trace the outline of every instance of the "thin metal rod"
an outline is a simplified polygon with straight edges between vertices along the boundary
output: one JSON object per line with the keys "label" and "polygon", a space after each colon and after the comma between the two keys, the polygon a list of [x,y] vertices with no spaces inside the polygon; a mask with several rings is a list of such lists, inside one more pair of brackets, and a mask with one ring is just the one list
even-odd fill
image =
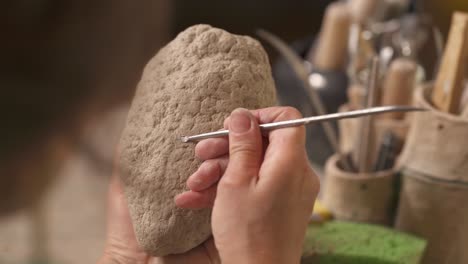
{"label": "thin metal rod", "polygon": [[[377,107],[345,112],[323,115],[291,120],[272,123],[262,124],[260,126],[261,131],[265,133],[272,130],[291,127],[295,127],[309,124],[327,121],[337,120],[349,118],[355,118],[359,117],[392,112],[401,112],[422,111],[426,111],[427,109],[418,107],[406,106],[384,106],[380,107]],[[229,135],[229,130],[219,130],[221,131],[210,132],[192,136],[185,136],[181,137],[182,142],[186,143],[199,141],[204,139],[224,137]]]}

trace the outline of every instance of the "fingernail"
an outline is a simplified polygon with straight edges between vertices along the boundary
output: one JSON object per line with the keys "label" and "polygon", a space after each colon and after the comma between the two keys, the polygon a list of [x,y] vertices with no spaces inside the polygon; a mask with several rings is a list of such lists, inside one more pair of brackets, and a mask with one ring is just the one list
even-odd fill
{"label": "fingernail", "polygon": [[251,119],[248,110],[244,109],[236,109],[231,115],[230,120],[229,130],[235,133],[244,133],[250,130],[251,126]]}

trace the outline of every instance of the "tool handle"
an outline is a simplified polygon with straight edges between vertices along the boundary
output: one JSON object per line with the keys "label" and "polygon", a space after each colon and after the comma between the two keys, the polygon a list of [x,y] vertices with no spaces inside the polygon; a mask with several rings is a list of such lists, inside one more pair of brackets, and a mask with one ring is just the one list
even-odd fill
{"label": "tool handle", "polygon": [[452,18],[452,22],[448,40],[434,87],[432,95],[432,101],[436,108],[442,111],[451,113],[458,114],[460,101],[463,89],[463,83],[467,61],[468,51],[468,14],[461,12],[455,12]]}
{"label": "tool handle", "polygon": [[[398,58],[392,62],[389,69],[386,77],[384,83],[382,94],[382,105],[410,105],[415,83],[416,72],[417,70],[417,66],[415,62],[409,59],[403,58]],[[393,119],[403,119],[406,113],[388,113],[382,116],[382,118]]]}
{"label": "tool handle", "polygon": [[352,1],[348,1],[349,8],[354,22],[361,24],[365,24],[368,20],[374,17],[379,5],[380,0],[350,0]]}
{"label": "tool handle", "polygon": [[347,61],[347,49],[349,34],[351,23],[351,18],[347,4],[343,2],[337,2],[329,5],[327,9],[324,17],[320,34],[317,46],[313,53],[312,64],[318,69],[322,71],[335,71],[344,69]]}

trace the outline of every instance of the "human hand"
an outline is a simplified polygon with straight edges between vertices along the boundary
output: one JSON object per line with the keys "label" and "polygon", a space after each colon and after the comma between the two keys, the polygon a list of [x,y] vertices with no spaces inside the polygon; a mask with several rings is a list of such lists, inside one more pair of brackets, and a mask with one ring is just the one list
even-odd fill
{"label": "human hand", "polygon": [[212,238],[208,240],[196,248],[184,254],[172,255],[159,258],[150,256],[140,248],[136,238],[131,220],[127,203],[119,177],[115,174],[112,178],[108,195],[108,211],[107,236],[105,250],[103,255],[97,264],[181,264],[185,263],[198,264],[211,264],[220,263],[214,243]]}
{"label": "human hand", "polygon": [[318,179],[310,167],[305,150],[305,127],[286,128],[272,131],[263,139],[257,123],[277,122],[301,117],[297,110],[286,107],[275,107],[265,109],[250,111],[239,109],[233,112],[225,122],[225,128],[230,129],[229,139],[208,139],[197,144],[196,155],[204,161],[198,170],[188,180],[187,185],[191,190],[176,197],[176,204],[181,207],[195,209],[213,206],[212,227],[216,247],[223,263],[299,263],[307,225],[319,187]]}

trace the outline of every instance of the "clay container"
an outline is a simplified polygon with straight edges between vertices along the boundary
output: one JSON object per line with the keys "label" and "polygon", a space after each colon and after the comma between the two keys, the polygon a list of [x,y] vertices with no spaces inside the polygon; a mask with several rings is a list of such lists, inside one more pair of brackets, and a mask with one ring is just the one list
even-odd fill
{"label": "clay container", "polygon": [[396,222],[396,227],[400,230],[420,236],[428,240],[428,247],[422,263],[445,263],[456,264],[468,263],[468,252],[466,248],[468,242],[468,120],[464,118],[436,110],[429,100],[433,85],[428,84],[416,91],[416,101],[417,105],[430,109],[430,111],[417,113],[413,116],[413,121],[400,162],[402,169],[403,182]]}
{"label": "clay container", "polygon": [[347,172],[337,165],[338,156],[334,155],[328,160],[325,170],[325,182],[323,192],[323,202],[325,206],[331,210],[336,219],[340,220],[371,223],[388,225],[392,222],[396,195],[395,194],[396,175],[393,170],[371,173],[362,174]]}

